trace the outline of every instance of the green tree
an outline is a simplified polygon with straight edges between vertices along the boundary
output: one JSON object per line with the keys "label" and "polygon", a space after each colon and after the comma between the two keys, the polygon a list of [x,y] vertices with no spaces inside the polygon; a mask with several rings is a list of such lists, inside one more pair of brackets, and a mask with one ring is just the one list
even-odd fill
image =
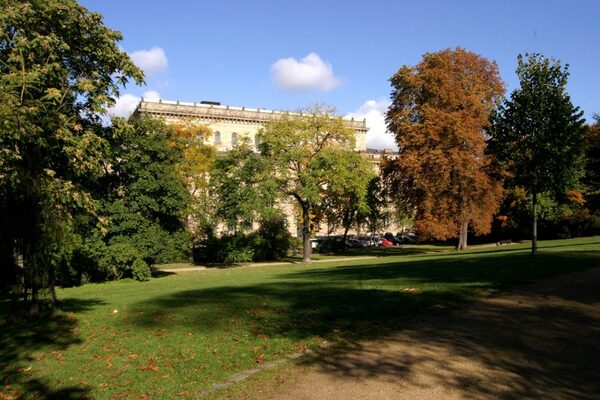
{"label": "green tree", "polygon": [[278,195],[276,186],[271,178],[272,172],[266,158],[253,151],[247,140],[241,140],[239,144],[235,145],[232,150],[221,153],[216,157],[211,179],[211,191],[216,204],[216,215],[219,220],[224,222],[228,230],[234,233],[241,232],[251,228],[253,222],[269,218]]}
{"label": "green tree", "polygon": [[[314,215],[322,215],[321,220],[325,219],[327,223],[329,233],[340,227],[344,228],[343,239],[344,243],[351,227],[360,225],[360,216],[369,213],[369,205],[367,201],[369,184],[370,180],[375,178],[375,174],[368,159],[361,157],[352,157],[346,167],[343,173],[352,175],[330,183],[325,189],[317,209]],[[351,179],[355,180],[354,184],[349,186],[345,183]],[[355,171],[363,171],[363,175],[355,175]]]}
{"label": "green tree", "polygon": [[300,210],[302,221],[303,262],[310,262],[312,248],[310,243],[311,227],[314,223],[315,213],[323,204],[328,188],[337,193],[365,193],[361,186],[366,184],[362,176],[371,174],[370,165],[368,171],[361,167],[348,168],[353,165],[359,166],[364,165],[359,159],[361,155],[355,151],[355,133],[342,118],[335,115],[334,110],[318,106],[309,109],[302,115],[295,114],[285,115],[266,124],[259,134],[261,152],[267,159],[272,170],[271,178],[280,192],[285,196],[294,200]]}
{"label": "green tree", "polygon": [[126,242],[131,244],[148,264],[171,262],[185,260],[188,255],[190,245],[186,230],[187,226],[186,219],[191,199],[186,183],[178,173],[178,166],[183,156],[183,144],[173,130],[162,121],[148,117],[134,117],[127,121],[117,118],[113,120],[107,176],[102,185],[106,190],[104,211],[109,221],[106,239],[109,244]]}
{"label": "green tree", "polygon": [[380,176],[375,176],[369,181],[365,198],[366,205],[365,209],[360,211],[357,218],[360,225],[365,225],[370,233],[376,233],[386,228],[390,217],[390,205],[388,201],[388,190]]}
{"label": "green tree", "polygon": [[600,212],[600,115],[595,115],[594,117],[595,123],[589,127],[586,137],[587,146],[586,157],[586,164],[584,181],[587,191],[586,199],[588,207],[592,213],[596,213]]}
{"label": "green tree", "polygon": [[100,14],[90,12],[72,0],[34,0],[28,1],[6,0],[0,3],[0,184],[1,197],[0,218],[3,257],[7,262],[2,275],[21,270],[15,266],[21,258],[23,276],[18,278],[13,275],[9,280],[23,283],[25,296],[30,295],[32,312],[38,310],[40,297],[48,292],[54,305],[55,257],[67,236],[72,215],[94,211],[95,206],[85,185],[92,176],[98,176],[102,171],[104,139],[99,117],[119,94],[119,87],[131,79],[142,84],[143,74],[118,46],[122,34],[104,26]]}
{"label": "green tree", "polygon": [[517,73],[521,86],[513,91],[509,99],[505,99],[497,111],[492,116],[489,131],[489,150],[510,175],[509,184],[523,187],[532,198],[532,255],[537,255],[537,219],[538,197],[540,193],[549,192],[560,198],[566,196],[567,191],[577,188],[584,171],[584,148],[585,132],[583,112],[572,104],[566,89],[568,75],[568,65],[563,67],[559,61],[536,54],[518,55]]}

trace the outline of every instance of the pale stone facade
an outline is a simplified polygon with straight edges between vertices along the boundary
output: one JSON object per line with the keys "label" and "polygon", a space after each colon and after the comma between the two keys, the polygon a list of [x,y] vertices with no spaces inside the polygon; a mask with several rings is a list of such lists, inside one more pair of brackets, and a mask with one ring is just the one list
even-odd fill
{"label": "pale stone facade", "polygon": [[[300,114],[279,111],[241,107],[224,106],[214,102],[191,103],[187,102],[159,100],[151,101],[142,99],[133,114],[144,114],[163,119],[168,124],[185,123],[193,125],[207,125],[213,134],[209,138],[202,138],[206,144],[214,145],[219,151],[226,151],[232,148],[234,143],[245,138],[256,148],[257,144],[256,135],[266,122],[273,120],[287,114],[296,115]],[[366,136],[368,129],[366,125],[366,120],[358,120],[344,118],[347,125],[355,130],[356,139],[355,150],[363,154],[370,159],[375,170],[379,173],[379,164],[383,156],[394,158],[396,154],[390,150],[374,150],[366,148]],[[293,205],[289,203],[285,203],[280,206],[287,216],[287,223],[290,233],[300,236],[300,227],[297,220]],[[320,235],[328,234],[326,226],[321,228]],[[390,230],[398,229],[394,226],[390,226]]]}
{"label": "pale stone facade", "polygon": [[[224,106],[219,104],[191,103],[185,102],[160,100],[156,101],[150,101],[142,99],[134,113],[143,113],[164,119],[168,123],[179,123],[184,122],[208,126],[214,135],[207,139],[207,143],[213,145],[219,150],[223,151],[231,149],[233,142],[244,137],[248,138],[251,143],[256,147],[256,135],[266,122],[280,117],[287,114],[296,115],[300,114],[279,111],[241,107]],[[366,125],[366,120],[356,121],[352,119],[345,119],[347,125],[356,131],[356,141],[355,150],[360,151],[366,151],[366,136],[368,129]]]}

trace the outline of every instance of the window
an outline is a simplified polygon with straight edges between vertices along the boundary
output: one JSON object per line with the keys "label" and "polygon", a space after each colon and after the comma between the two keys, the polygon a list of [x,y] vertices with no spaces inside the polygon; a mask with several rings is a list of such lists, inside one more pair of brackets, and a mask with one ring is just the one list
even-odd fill
{"label": "window", "polygon": [[231,140],[232,146],[234,146],[238,144],[238,136],[236,132],[234,132],[233,131]]}
{"label": "window", "polygon": [[260,142],[260,138],[258,134],[256,134],[254,138],[255,146],[256,150],[260,149],[259,148]]}
{"label": "window", "polygon": [[221,136],[220,132],[215,132],[215,134],[214,141],[215,145],[221,144]]}

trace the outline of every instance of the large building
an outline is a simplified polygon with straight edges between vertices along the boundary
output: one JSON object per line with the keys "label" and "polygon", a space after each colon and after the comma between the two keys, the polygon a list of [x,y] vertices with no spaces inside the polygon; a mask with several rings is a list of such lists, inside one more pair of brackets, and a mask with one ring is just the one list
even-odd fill
{"label": "large building", "polygon": [[[244,137],[257,148],[257,134],[266,122],[273,120],[287,114],[296,115],[302,114],[279,111],[222,105],[218,102],[204,101],[197,103],[161,100],[148,100],[142,99],[133,114],[143,114],[162,119],[168,124],[176,124],[207,125],[210,129],[213,135],[204,139],[206,144],[214,145],[219,151],[227,151]],[[366,137],[368,129],[365,120],[356,120],[352,118],[345,118],[345,123],[354,130],[356,135],[355,150],[363,154],[371,160],[374,166],[379,172],[379,164],[383,156],[393,159],[397,154],[388,149],[384,150],[374,150],[366,148]],[[288,228],[292,234],[298,234],[300,227],[294,217],[294,212],[290,203],[282,206],[288,217]],[[328,230],[324,227],[320,234],[326,234]],[[390,230],[397,229],[391,225]]]}
{"label": "large building", "polygon": [[[207,139],[209,144],[213,145],[220,151],[231,149],[232,145],[243,137],[249,138],[250,143],[256,144],[256,135],[266,122],[278,118],[286,114],[298,114],[279,111],[241,107],[224,106],[219,103],[206,101],[198,103],[193,103],[161,100],[153,101],[142,99],[134,113],[145,114],[164,119],[168,123],[186,123],[207,125],[211,129],[213,136]],[[366,136],[368,129],[366,125],[366,120],[357,121],[353,119],[345,119],[347,125],[356,131],[356,151],[366,152]]]}

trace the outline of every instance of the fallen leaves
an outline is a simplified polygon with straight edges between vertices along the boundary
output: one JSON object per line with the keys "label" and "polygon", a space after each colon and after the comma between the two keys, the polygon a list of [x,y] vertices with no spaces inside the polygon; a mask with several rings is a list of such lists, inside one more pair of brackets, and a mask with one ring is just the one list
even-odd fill
{"label": "fallen leaves", "polygon": [[154,359],[151,357],[149,357],[145,366],[140,366],[138,369],[138,370],[143,371],[150,371],[155,372],[159,371],[159,368],[155,363]]}
{"label": "fallen leaves", "polygon": [[61,352],[56,350],[57,351],[52,351],[51,353],[57,361],[62,362],[64,362],[64,358]]}

